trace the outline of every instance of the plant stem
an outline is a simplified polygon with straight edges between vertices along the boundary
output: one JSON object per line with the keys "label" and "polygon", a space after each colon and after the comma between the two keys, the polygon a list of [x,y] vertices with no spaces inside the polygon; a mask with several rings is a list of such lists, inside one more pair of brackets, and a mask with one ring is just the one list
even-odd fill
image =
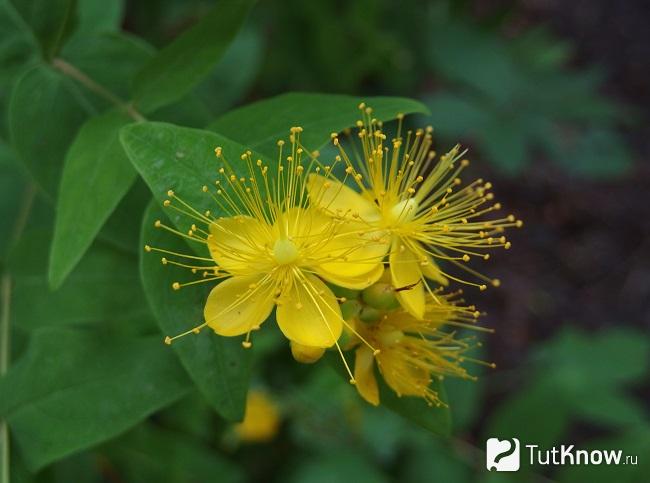
{"label": "plant stem", "polygon": [[52,60],[52,65],[64,74],[76,80],[93,92],[97,94],[101,97],[115,105],[125,110],[130,117],[139,122],[146,120],[144,116],[139,112],[135,108],[131,103],[126,102],[102,86],[73,65],[62,59],[57,57]]}
{"label": "plant stem", "polygon": [[[9,273],[2,274],[0,285],[0,304],[2,311],[0,315],[0,378],[7,372],[10,357],[9,328],[9,306],[11,294],[11,282]],[[5,420],[0,420],[0,482],[5,483],[9,483],[10,472],[9,467],[10,456],[9,449],[9,439],[8,428]]]}
{"label": "plant stem", "polygon": [[[4,376],[8,370],[10,359],[10,353],[11,349],[10,340],[10,310],[12,281],[10,272],[5,271],[0,280],[0,378]],[[16,220],[11,237],[9,247],[13,246],[20,238],[27,222],[32,205],[36,192],[34,184],[30,183],[26,189],[21,209]],[[9,466],[10,462],[9,433],[6,421],[4,419],[0,421],[0,483],[10,483],[10,470]]]}

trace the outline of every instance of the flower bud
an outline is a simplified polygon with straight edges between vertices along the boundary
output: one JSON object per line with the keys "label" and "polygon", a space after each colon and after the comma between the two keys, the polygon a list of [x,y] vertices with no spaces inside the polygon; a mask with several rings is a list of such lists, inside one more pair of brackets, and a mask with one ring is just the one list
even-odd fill
{"label": "flower bud", "polygon": [[362,291],[362,301],[371,307],[379,310],[386,311],[397,309],[400,306],[393,288],[390,283],[378,282]]}
{"label": "flower bud", "polygon": [[325,348],[307,346],[291,341],[290,343],[292,355],[296,361],[301,363],[310,364],[314,363],[320,359],[323,355],[325,351]]}
{"label": "flower bud", "polygon": [[377,322],[381,319],[382,315],[381,311],[373,307],[365,306],[360,310],[358,318],[363,322],[369,323],[373,323]]}
{"label": "flower bud", "polygon": [[356,316],[360,311],[363,305],[357,300],[348,300],[340,305],[343,320],[349,321]]}

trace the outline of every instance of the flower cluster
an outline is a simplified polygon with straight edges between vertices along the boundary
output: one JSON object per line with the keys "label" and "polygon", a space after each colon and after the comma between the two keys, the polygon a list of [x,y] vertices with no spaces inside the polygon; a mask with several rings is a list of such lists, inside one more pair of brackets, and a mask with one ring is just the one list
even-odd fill
{"label": "flower cluster", "polygon": [[[379,404],[379,388],[375,374],[376,366],[386,384],[399,395],[420,397],[432,404],[442,403],[431,385],[433,377],[454,376],[471,378],[461,364],[470,359],[464,354],[477,343],[456,335],[457,328],[474,327],[480,313],[472,306],[465,306],[458,292],[444,293],[442,288],[456,281],[482,289],[500,284],[469,266],[471,259],[488,260],[488,249],[511,247],[504,234],[506,228],[523,225],[513,216],[492,216],[502,207],[493,201],[490,183],[480,180],[464,185],[458,175],[469,164],[458,146],[438,159],[432,149],[432,128],[403,132],[403,116],[399,115],[396,135],[390,141],[369,107],[362,104],[357,136],[332,134],[332,142],[339,153],[327,164],[301,144],[301,127],[291,128],[288,143],[278,140],[278,159],[273,164],[254,157],[252,152],[239,153],[235,163],[220,147],[215,148],[217,180],[201,188],[214,209],[205,211],[190,205],[170,189],[163,206],[186,215],[191,225],[185,233],[156,220],[155,226],[204,245],[206,256],[178,253],[146,245],[146,251],[163,253],[162,262],[187,268],[202,278],[185,283],[173,282],[173,290],[202,282],[215,283],[205,304],[203,323],[180,335],[165,338],[166,343],[208,327],[220,336],[244,336],[243,347],[252,347],[251,335],[274,311],[279,328],[290,342],[293,358],[304,363],[316,362],[328,348],[335,348],[362,397],[372,404]],[[349,365],[345,351],[355,350],[354,368]]]}

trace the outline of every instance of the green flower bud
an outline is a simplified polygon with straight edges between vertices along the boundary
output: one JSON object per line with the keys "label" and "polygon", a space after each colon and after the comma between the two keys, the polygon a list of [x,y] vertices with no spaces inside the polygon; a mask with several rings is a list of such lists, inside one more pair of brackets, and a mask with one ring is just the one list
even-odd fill
{"label": "green flower bud", "polygon": [[362,301],[369,306],[379,310],[387,311],[396,309],[400,306],[393,288],[391,284],[384,282],[378,282],[362,291]]}
{"label": "green flower bud", "polygon": [[381,318],[383,314],[382,311],[370,306],[366,306],[361,309],[359,314],[359,318],[362,322],[371,323],[378,322]]}
{"label": "green flower bud", "polygon": [[343,319],[347,321],[351,320],[354,317],[361,311],[362,305],[358,300],[348,300],[341,304],[340,307],[342,314]]}

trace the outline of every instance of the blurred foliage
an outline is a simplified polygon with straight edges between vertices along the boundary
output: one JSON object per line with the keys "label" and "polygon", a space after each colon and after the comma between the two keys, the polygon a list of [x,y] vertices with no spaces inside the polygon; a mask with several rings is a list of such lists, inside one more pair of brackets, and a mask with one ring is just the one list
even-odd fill
{"label": "blurred foliage", "polygon": [[[0,415],[10,426],[12,482],[195,481],[282,481],[300,482],[471,481],[512,481],[507,477],[486,473],[482,449],[484,438],[514,436],[545,446],[574,440],[582,447],[615,448],[640,457],[639,466],[562,468],[551,476],[561,482],[642,481],[650,470],[642,457],[650,452],[650,416],[637,387],[648,379],[650,350],[646,335],[623,327],[590,334],[568,329],[540,345],[515,373],[487,372],[476,382],[444,381],[453,426],[449,438],[434,436],[412,422],[438,433],[449,433],[449,413],[395,397],[384,407],[369,407],[324,361],[311,368],[293,363],[287,346],[273,330],[262,331],[252,352],[243,354],[238,342],[202,334],[170,349],[160,343],[163,334],[180,332],[201,317],[202,291],[175,300],[169,290],[170,272],[153,259],[139,258],[142,241],[156,240],[150,223],[159,216],[151,195],[162,197],[170,184],[199,187],[213,166],[207,157],[215,145],[248,146],[272,158],[275,140],[295,124],[308,125],[304,140],[315,150],[356,120],[356,103],[370,100],[378,118],[388,121],[398,112],[426,114],[445,145],[461,140],[507,175],[525,176],[533,161],[544,157],[572,176],[607,177],[626,174],[633,157],[618,129],[634,114],[600,94],[603,76],[597,69],[568,69],[572,47],[538,26],[514,34],[506,29],[510,10],[489,18],[475,18],[469,2],[273,0],[254,6],[252,1],[110,0],[0,0],[0,269],[2,273],[2,324],[11,324],[11,367],[0,379]],[[239,440],[232,424],[244,415],[248,385],[263,388],[279,407],[282,425],[274,441],[254,444]],[[154,158],[170,167],[165,178],[146,161]],[[538,481],[528,468],[515,481]],[[233,110],[237,103],[284,94]],[[342,95],[291,93],[287,91],[318,91]]]}

